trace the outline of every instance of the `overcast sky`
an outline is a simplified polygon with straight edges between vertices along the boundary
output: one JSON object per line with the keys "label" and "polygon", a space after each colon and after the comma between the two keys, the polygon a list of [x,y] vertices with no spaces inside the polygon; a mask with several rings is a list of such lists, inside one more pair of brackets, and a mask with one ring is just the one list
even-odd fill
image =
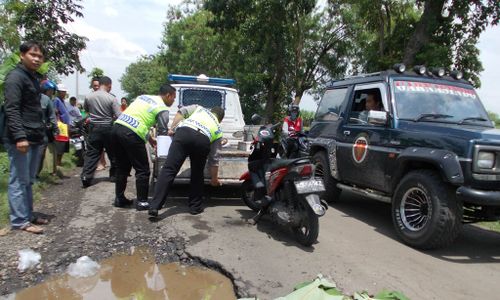
{"label": "overcast sky", "polygon": [[[84,18],[80,18],[68,26],[68,30],[89,38],[87,49],[81,52],[80,58],[83,66],[89,72],[95,67],[101,68],[113,81],[113,93],[118,97],[125,96],[125,92],[121,90],[119,81],[127,66],[142,55],[156,53],[160,44],[167,8],[169,4],[177,5],[182,0],[86,0],[82,2]],[[500,85],[500,81],[497,72],[500,72],[500,28],[498,27],[489,28],[482,34],[479,45],[481,60],[485,69],[481,75],[482,87],[478,91],[479,95],[487,109],[500,114],[500,88],[495,86]],[[89,80],[86,74],[78,74],[78,91],[81,96],[89,92]],[[62,82],[68,87],[70,96],[76,95],[76,75],[62,78]],[[300,105],[305,109],[314,110],[316,106],[311,97],[305,97]]]}

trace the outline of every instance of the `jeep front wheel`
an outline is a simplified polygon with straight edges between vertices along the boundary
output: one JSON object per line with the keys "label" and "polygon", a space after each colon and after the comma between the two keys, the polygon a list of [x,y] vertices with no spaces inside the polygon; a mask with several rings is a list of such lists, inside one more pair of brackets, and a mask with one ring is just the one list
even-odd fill
{"label": "jeep front wheel", "polygon": [[422,249],[429,249],[443,247],[453,242],[460,232],[462,225],[462,206],[456,198],[451,187],[443,182],[440,177],[436,172],[429,170],[417,170],[409,173],[402,179],[395,191],[392,202],[392,213],[393,223],[399,237],[410,246]]}
{"label": "jeep front wheel", "polygon": [[341,193],[341,189],[336,186],[337,182],[331,175],[330,169],[327,157],[325,152],[319,152],[314,155],[312,159],[315,167],[314,173],[315,177],[322,178],[325,186],[325,192],[319,194],[320,198],[325,200],[329,203],[333,203],[338,201]]}

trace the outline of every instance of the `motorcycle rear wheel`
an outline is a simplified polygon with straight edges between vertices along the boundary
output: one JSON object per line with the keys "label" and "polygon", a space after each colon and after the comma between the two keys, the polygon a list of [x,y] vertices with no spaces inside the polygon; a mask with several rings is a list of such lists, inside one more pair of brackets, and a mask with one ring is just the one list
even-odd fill
{"label": "motorcycle rear wheel", "polygon": [[254,192],[254,188],[252,183],[251,180],[247,180],[242,183],[242,189],[241,187],[242,194],[242,198],[245,204],[251,209],[256,212],[260,211],[260,207],[255,201]]}
{"label": "motorcycle rear wheel", "polygon": [[302,245],[308,247],[317,241],[319,233],[319,224],[318,217],[307,204],[301,201],[298,206],[299,206],[301,218],[299,225],[292,228],[292,230],[297,241]]}

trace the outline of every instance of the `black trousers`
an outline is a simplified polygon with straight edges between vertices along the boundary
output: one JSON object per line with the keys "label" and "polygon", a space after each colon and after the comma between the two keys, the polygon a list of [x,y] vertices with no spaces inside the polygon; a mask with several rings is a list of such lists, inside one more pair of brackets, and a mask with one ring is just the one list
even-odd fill
{"label": "black trousers", "polygon": [[115,150],[116,168],[116,172],[115,193],[117,198],[125,199],[124,193],[127,185],[127,179],[133,166],[135,173],[137,196],[137,200],[143,202],[147,201],[148,195],[150,172],[149,162],[144,140],[141,139],[138,135],[128,128],[119,124],[115,124],[112,130],[111,141]]}
{"label": "black trousers", "polygon": [[86,142],[87,144],[87,150],[85,154],[84,163],[81,176],[81,180],[89,180],[93,178],[96,169],[103,149],[105,149],[107,154],[110,161],[110,177],[115,176],[116,168],[116,164],[112,147],[111,138],[111,133],[112,125],[111,124],[107,125],[90,125],[90,131],[88,139]]}
{"label": "black trousers", "polygon": [[204,180],[204,170],[207,158],[210,151],[210,142],[207,136],[195,130],[188,127],[182,127],[177,130],[169,150],[169,154],[159,174],[156,185],[152,202],[149,206],[153,209],[159,209],[163,207],[170,188],[185,159],[189,156],[191,165],[191,177],[190,181],[189,208],[194,211],[200,210],[202,203]]}

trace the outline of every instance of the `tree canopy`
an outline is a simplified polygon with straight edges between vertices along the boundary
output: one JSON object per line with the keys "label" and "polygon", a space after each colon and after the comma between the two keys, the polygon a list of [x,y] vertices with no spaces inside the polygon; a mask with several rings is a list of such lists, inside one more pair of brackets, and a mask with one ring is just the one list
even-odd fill
{"label": "tree canopy", "polygon": [[76,35],[67,31],[64,25],[73,22],[75,17],[83,17],[81,11],[83,7],[78,3],[82,0],[47,0],[29,1],[17,0],[4,0],[2,6],[0,6],[0,33],[2,37],[0,40],[0,59],[4,59],[9,54],[17,51],[21,41],[28,40],[35,40],[40,42],[44,46],[46,59],[50,60],[52,63],[51,67],[58,73],[67,75],[75,71],[84,71],[79,58],[79,52],[86,47],[87,38]]}
{"label": "tree canopy", "polygon": [[418,64],[434,67],[442,66],[450,69],[460,69],[476,87],[480,86],[479,74],[482,70],[477,43],[481,33],[489,25],[498,25],[500,0],[471,1],[451,0],[331,0],[321,5],[315,0],[270,0],[266,1],[248,0],[188,0],[177,6],[169,8],[159,52],[150,57],[144,57],[130,66],[122,80],[123,89],[133,95],[159,85],[167,73],[231,77],[236,79],[244,112],[247,117],[255,112],[262,113],[269,119],[281,115],[287,104],[293,101],[298,104],[306,89],[317,95],[331,80],[351,74],[384,70],[399,62],[405,62],[408,67]]}

